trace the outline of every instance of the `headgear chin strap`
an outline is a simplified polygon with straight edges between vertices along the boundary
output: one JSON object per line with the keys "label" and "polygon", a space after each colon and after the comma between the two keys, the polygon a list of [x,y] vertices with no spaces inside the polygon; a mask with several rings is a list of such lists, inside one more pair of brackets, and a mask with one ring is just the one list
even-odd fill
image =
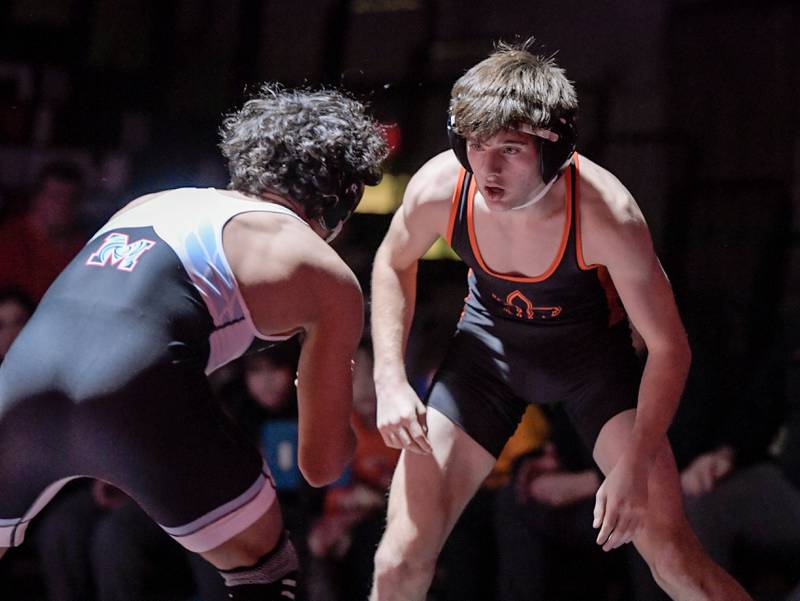
{"label": "headgear chin strap", "polygon": [[[519,130],[533,136],[536,142],[538,151],[540,176],[545,184],[552,184],[569,162],[576,148],[577,134],[575,120],[575,112],[553,119],[547,127],[536,129],[524,124]],[[451,115],[448,120],[447,127],[448,137],[451,147],[462,166],[471,173],[472,169],[468,159],[466,138],[455,132],[455,118]]]}
{"label": "headgear chin strap", "polygon": [[541,185],[538,192],[533,198],[521,205],[511,208],[511,210],[516,210],[523,209],[530,206],[534,204],[543,198],[549,191],[559,178],[559,175],[548,182]]}

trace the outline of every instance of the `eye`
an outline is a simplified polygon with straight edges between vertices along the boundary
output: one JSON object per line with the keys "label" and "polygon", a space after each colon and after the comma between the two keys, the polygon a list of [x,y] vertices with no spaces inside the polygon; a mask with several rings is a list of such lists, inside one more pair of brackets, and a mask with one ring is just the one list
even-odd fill
{"label": "eye", "polygon": [[479,142],[475,141],[472,141],[468,142],[468,148],[471,150],[475,151],[479,151],[484,150],[482,146]]}
{"label": "eye", "polygon": [[503,150],[504,154],[511,155],[518,154],[519,152],[519,148],[515,146],[505,146]]}

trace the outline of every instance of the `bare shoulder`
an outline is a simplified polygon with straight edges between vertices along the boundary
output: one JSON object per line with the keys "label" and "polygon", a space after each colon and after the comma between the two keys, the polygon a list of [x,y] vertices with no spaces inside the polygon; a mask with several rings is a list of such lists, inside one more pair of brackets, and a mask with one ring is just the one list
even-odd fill
{"label": "bare shoulder", "polygon": [[581,155],[580,160],[580,207],[583,250],[587,263],[607,264],[618,251],[636,249],[647,251],[651,245],[649,230],[641,210],[632,195],[620,180],[608,170]]}
{"label": "bare shoulder", "polygon": [[352,272],[337,253],[306,224],[294,217],[282,214],[263,212],[253,212],[238,215],[226,226],[224,234],[224,246],[227,258],[240,284],[246,287],[269,285],[286,285],[323,283],[332,286],[357,287],[358,283]]}
{"label": "bare shoulder", "polygon": [[631,224],[644,219],[640,210],[632,195],[620,180],[608,170],[585,157],[581,156],[580,168],[581,182],[581,208],[585,216],[590,216],[595,220],[610,226]]}
{"label": "bare shoulder", "polygon": [[426,162],[413,176],[409,182],[403,201],[404,206],[409,208],[426,207],[449,206],[461,167],[452,151],[448,150],[437,155]]}

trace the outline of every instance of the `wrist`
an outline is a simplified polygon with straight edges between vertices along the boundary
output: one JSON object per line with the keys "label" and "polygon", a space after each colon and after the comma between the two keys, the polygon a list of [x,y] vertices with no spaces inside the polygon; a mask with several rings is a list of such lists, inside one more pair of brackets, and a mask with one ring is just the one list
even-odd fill
{"label": "wrist", "polygon": [[374,380],[377,391],[393,388],[404,385],[408,382],[404,367],[401,361],[399,370],[397,367],[376,368],[374,372]]}
{"label": "wrist", "polygon": [[626,453],[632,461],[649,464],[653,462],[661,446],[662,442],[665,438],[665,435],[659,436],[654,436],[639,432],[634,428],[629,446]]}

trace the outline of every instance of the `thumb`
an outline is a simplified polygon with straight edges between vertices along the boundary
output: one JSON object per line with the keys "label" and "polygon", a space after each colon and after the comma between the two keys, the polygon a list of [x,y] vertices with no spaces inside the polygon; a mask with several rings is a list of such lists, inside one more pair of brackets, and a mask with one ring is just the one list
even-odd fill
{"label": "thumb", "polygon": [[428,430],[427,423],[427,407],[422,401],[418,400],[416,409],[417,417],[419,423],[422,428],[424,433],[427,434]]}
{"label": "thumb", "polygon": [[593,523],[593,528],[598,528],[602,524],[605,511],[606,498],[605,497],[605,481],[598,490],[596,494],[596,501],[593,513],[594,518]]}

